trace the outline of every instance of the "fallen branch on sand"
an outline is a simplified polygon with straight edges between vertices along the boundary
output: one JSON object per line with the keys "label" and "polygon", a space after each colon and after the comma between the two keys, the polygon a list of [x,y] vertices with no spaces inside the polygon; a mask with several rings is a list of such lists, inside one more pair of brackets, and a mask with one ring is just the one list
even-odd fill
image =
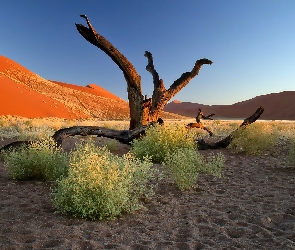
{"label": "fallen branch on sand", "polygon": [[[61,146],[64,139],[68,137],[77,135],[84,136],[88,136],[93,135],[115,139],[124,144],[129,144],[135,139],[141,136],[145,135],[145,131],[149,126],[144,126],[137,128],[133,130],[118,130],[110,129],[102,127],[94,126],[74,126],[72,127],[66,128],[56,131],[52,137],[56,143],[57,146]],[[203,140],[197,141],[198,149],[203,150],[211,149],[226,148],[230,144],[234,137],[235,130],[229,135],[225,138],[217,142],[213,143],[207,143]],[[253,115],[245,119],[238,129],[244,129],[248,125],[256,121],[264,111],[264,107],[259,107]],[[5,150],[9,149],[13,149],[28,145],[33,141],[17,141],[6,145],[0,149],[0,153]]]}
{"label": "fallen branch on sand", "polygon": [[[52,137],[56,143],[57,146],[61,146],[64,139],[73,136],[77,135],[84,136],[88,136],[93,135],[105,137],[118,140],[120,142],[125,144],[129,144],[135,139],[145,134],[146,125],[145,127],[141,127],[137,129],[131,130],[118,130],[110,129],[102,127],[94,126],[74,126],[72,127],[66,128],[56,131]],[[9,150],[19,148],[22,146],[27,146],[34,141],[15,141],[4,146],[0,149],[0,153],[5,150]]]}
{"label": "fallen branch on sand", "polygon": [[197,145],[199,150],[215,149],[226,148],[231,142],[234,138],[234,134],[237,130],[241,129],[245,129],[248,125],[255,122],[261,115],[264,111],[264,109],[263,107],[259,107],[254,114],[244,120],[242,124],[235,130],[233,132],[223,139],[217,142],[211,143],[206,143],[203,139],[197,141]]}

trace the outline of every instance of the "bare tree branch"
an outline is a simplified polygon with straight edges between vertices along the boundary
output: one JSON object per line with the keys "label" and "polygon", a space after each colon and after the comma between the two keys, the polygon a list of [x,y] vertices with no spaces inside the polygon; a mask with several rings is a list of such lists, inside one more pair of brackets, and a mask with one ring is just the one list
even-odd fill
{"label": "bare tree branch", "polygon": [[211,149],[216,149],[225,148],[231,143],[234,138],[234,135],[236,131],[240,129],[244,129],[250,124],[255,122],[261,115],[264,111],[264,109],[263,107],[259,107],[255,112],[254,114],[244,120],[242,124],[240,125],[238,129],[234,130],[233,132],[223,139],[217,142],[213,143],[207,143],[203,140],[198,140],[197,143],[198,149],[202,150]]}
{"label": "bare tree branch", "polygon": [[158,108],[158,106],[166,90],[164,84],[163,80],[159,78],[159,74],[157,72],[154,67],[152,54],[148,51],[145,51],[145,52],[144,56],[148,58],[148,65],[146,66],[146,70],[150,72],[152,74],[153,78],[154,89],[152,97],[152,105],[150,110],[148,111],[153,115],[155,114],[153,114]]}
{"label": "bare tree branch", "polygon": [[148,65],[146,66],[146,70],[150,72],[152,74],[153,78],[153,82],[155,87],[158,87],[159,85],[160,80],[159,75],[157,72],[154,67],[152,54],[149,51],[145,51],[145,52],[144,56],[147,57],[148,61]]}
{"label": "bare tree branch", "polygon": [[61,145],[63,140],[68,137],[78,135],[84,136],[95,135],[110,138],[115,139],[125,144],[130,144],[130,142],[136,138],[138,138],[142,135],[144,135],[146,127],[142,127],[132,130],[119,130],[109,129],[104,127],[92,126],[74,126],[72,127],[58,130],[55,133],[52,137],[59,147],[59,145]]}
{"label": "bare tree branch", "polygon": [[106,53],[118,66],[123,72],[127,85],[130,113],[130,129],[133,129],[142,125],[142,103],[144,98],[142,94],[141,83],[141,78],[138,74],[134,67],[128,59],[116,48],[106,39],[103,36],[99,35],[93,27],[86,15],[79,15],[85,19],[88,25],[88,28],[81,24],[75,24],[77,29],[82,36],[88,41]]}
{"label": "bare tree branch", "polygon": [[196,61],[196,62],[193,69],[189,72],[186,72],[184,73],[172,84],[168,90],[168,94],[171,100],[171,98],[176,94],[184,87],[189,83],[191,79],[192,79],[197,75],[198,75],[201,68],[204,64],[209,64],[210,66],[213,62],[212,61],[205,58],[204,58]]}
{"label": "bare tree branch", "polygon": [[169,88],[168,90],[165,90],[164,83],[162,88],[163,90],[158,92],[157,102],[155,104],[155,108],[152,110],[156,113],[163,109],[170,99],[174,96],[192,80],[199,72],[201,68],[204,64],[209,64],[210,66],[213,62],[210,60],[203,58],[205,59],[201,59],[197,60],[195,64],[193,69],[189,72],[183,73],[180,78],[175,81],[174,82]]}
{"label": "bare tree branch", "polygon": [[116,48],[106,39],[102,36],[96,32],[86,15],[80,15],[81,17],[85,19],[88,25],[88,28],[81,24],[75,24],[77,29],[82,36],[88,41],[92,44],[96,46],[107,54],[119,67],[123,72],[125,77],[128,79],[128,83],[136,84],[137,88],[140,81],[140,77],[136,71],[136,70],[129,60]]}
{"label": "bare tree branch", "polygon": [[[73,136],[77,135],[84,136],[94,135],[99,136],[115,139],[122,143],[126,144],[130,144],[134,139],[138,138],[143,135],[145,135],[145,131],[147,127],[142,127],[132,130],[117,130],[94,126],[74,126],[72,127],[66,128],[56,131],[52,137],[55,142],[57,147],[61,146],[64,139]],[[28,146],[35,141],[15,141],[4,146],[0,149],[0,153],[6,150],[10,150],[17,149],[23,146]]]}

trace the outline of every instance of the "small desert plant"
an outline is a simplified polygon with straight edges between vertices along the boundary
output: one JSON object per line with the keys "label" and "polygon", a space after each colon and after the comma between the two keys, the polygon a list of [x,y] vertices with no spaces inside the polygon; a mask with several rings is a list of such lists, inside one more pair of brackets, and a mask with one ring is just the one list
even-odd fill
{"label": "small desert plant", "polygon": [[262,123],[253,123],[246,128],[237,130],[234,134],[234,138],[230,145],[230,148],[237,152],[245,151],[247,153],[251,155],[259,155],[272,147],[278,142],[279,136],[275,132],[268,124]]}
{"label": "small desert plant", "polygon": [[220,177],[224,166],[224,156],[220,153],[216,155],[212,154],[207,160],[197,151],[193,149],[189,148],[180,148],[172,153],[168,153],[165,158],[164,162],[164,166],[166,166],[171,173],[176,185],[182,190],[190,189],[195,183],[197,178],[200,173],[204,173],[211,174],[217,177]]}
{"label": "small desert plant", "polygon": [[289,164],[290,165],[295,167],[295,139],[293,138],[290,142],[289,149],[287,157],[287,160]]}
{"label": "small desert plant", "polygon": [[147,155],[151,157],[154,162],[162,163],[166,156],[179,148],[188,148],[195,149],[196,146],[195,141],[196,133],[192,130],[187,130],[184,126],[172,124],[172,125],[159,126],[159,125],[152,126],[146,130],[146,136],[142,137],[139,139],[133,141],[131,150],[137,158],[142,158]]}
{"label": "small desert plant", "polygon": [[126,212],[131,212],[140,208],[139,198],[145,196],[149,196],[153,194],[152,185],[148,185],[148,181],[154,177],[156,170],[152,168],[152,164],[149,158],[144,158],[142,161],[133,157],[131,152],[121,157],[111,154],[106,147],[96,147],[92,141],[87,141],[76,145],[76,149],[70,155],[70,165],[68,177],[58,180],[56,189],[53,192],[53,203],[64,213],[69,213],[75,216],[93,220],[100,219],[112,219]]}
{"label": "small desert plant", "polygon": [[68,159],[67,154],[62,151],[61,148],[57,148],[54,141],[50,138],[46,138],[39,141],[33,142],[27,146],[23,146],[17,149],[9,150],[4,153],[4,159],[5,165],[9,173],[13,179],[22,180],[29,180],[33,179],[38,180],[55,180],[63,176],[67,176],[68,164]]}
{"label": "small desert plant", "polygon": [[216,153],[218,154],[211,153],[211,155],[206,159],[204,161],[205,164],[203,166],[202,173],[211,174],[215,177],[220,177],[222,176],[222,172],[224,168],[225,157],[224,156],[222,153]]}
{"label": "small desert plant", "polygon": [[108,139],[110,140],[106,140],[104,143],[105,146],[111,151],[117,150],[119,145],[119,142],[115,139]]}

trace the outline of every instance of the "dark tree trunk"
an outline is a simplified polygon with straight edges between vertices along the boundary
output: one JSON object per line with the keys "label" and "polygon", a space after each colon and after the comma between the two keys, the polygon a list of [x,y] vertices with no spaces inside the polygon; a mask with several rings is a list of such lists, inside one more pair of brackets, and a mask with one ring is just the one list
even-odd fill
{"label": "dark tree trunk", "polygon": [[81,24],[75,24],[79,32],[86,40],[106,53],[118,66],[122,71],[127,83],[127,87],[130,113],[130,130],[146,125],[151,122],[156,122],[160,116],[165,106],[171,98],[177,94],[180,90],[188,84],[190,80],[194,78],[199,72],[203,64],[212,64],[212,60],[204,59],[197,60],[193,69],[189,72],[183,73],[180,78],[173,83],[168,90],[165,89],[164,82],[159,76],[154,67],[152,54],[150,52],[146,51],[144,55],[148,60],[147,70],[152,74],[154,87],[152,98],[147,99],[143,97],[141,86],[141,79],[134,67],[124,55],[118,50],[107,40],[102,36],[98,34],[86,16],[87,15],[79,15],[84,18],[85,18],[88,25],[88,28]]}
{"label": "dark tree trunk", "polygon": [[201,140],[197,141],[198,149],[202,150],[211,149],[215,149],[226,148],[231,142],[234,138],[234,135],[236,131],[240,129],[244,129],[250,124],[255,122],[261,115],[264,111],[264,109],[265,108],[261,107],[257,109],[256,112],[249,117],[245,119],[238,129],[234,130],[233,132],[223,139],[217,142],[213,143],[207,143],[203,140]]}
{"label": "dark tree trunk", "polygon": [[[133,130],[117,130],[94,126],[75,126],[66,128],[56,131],[52,137],[58,147],[62,145],[63,140],[69,137],[77,135],[84,136],[95,135],[115,139],[125,144],[130,144],[134,139],[138,138],[143,135],[145,135],[145,131],[146,127],[140,127]],[[21,147],[30,145],[34,141],[15,141],[4,146],[0,149],[0,153],[6,150],[12,150],[17,149]]]}

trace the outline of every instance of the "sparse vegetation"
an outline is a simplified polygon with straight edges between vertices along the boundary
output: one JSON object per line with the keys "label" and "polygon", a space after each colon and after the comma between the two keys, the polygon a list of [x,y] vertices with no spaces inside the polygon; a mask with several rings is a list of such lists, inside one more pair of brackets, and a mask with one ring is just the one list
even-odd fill
{"label": "sparse vegetation", "polygon": [[50,138],[46,138],[39,141],[33,142],[28,146],[22,146],[21,148],[8,151],[4,152],[4,157],[5,165],[9,173],[13,179],[20,180],[55,180],[62,177],[67,175],[68,167],[68,157],[66,153],[62,152],[61,148],[57,148],[54,141]]}
{"label": "sparse vegetation", "polygon": [[184,190],[189,189],[193,187],[199,174],[202,173],[215,175],[213,176],[217,177],[221,177],[224,164],[224,156],[221,154],[212,154],[207,160],[197,151],[191,148],[178,148],[177,150],[171,153],[167,153],[164,160],[164,164],[169,170],[176,184],[180,190]]}
{"label": "sparse vegetation", "polygon": [[230,148],[237,152],[242,152],[244,151],[249,154],[254,155],[259,155],[270,149],[278,142],[279,138],[279,134],[275,131],[274,131],[273,127],[266,123],[253,123],[246,128],[248,129],[240,129],[234,133],[234,139],[230,145]]}
{"label": "sparse vegetation", "polygon": [[196,131],[192,130],[187,130],[183,125],[175,124],[170,124],[172,125],[158,126],[160,125],[152,126],[146,131],[146,135],[136,140],[132,143],[131,152],[133,152],[136,157],[141,158],[146,156],[150,156],[154,162],[160,163],[163,162],[167,154],[170,154],[179,148],[190,148],[196,150],[195,140],[196,136]]}
{"label": "sparse vegetation", "polygon": [[[118,148],[119,143],[115,140],[109,139],[105,140],[102,148],[96,147],[90,139],[81,142],[76,149],[69,154],[64,153],[61,149],[56,147],[52,139],[43,139],[53,134],[56,129],[77,125],[88,125],[109,126],[119,129],[124,129],[128,128],[128,122],[109,122],[93,120],[73,120],[70,125],[63,119],[31,119],[12,117],[1,117],[0,122],[0,136],[3,138],[40,139],[27,147],[4,152],[3,156],[6,167],[12,177],[17,180],[57,180],[56,187],[53,191],[53,202],[62,212],[89,219],[111,219],[141,208],[139,198],[153,194],[153,186],[149,182],[159,175],[156,169],[152,167],[152,162],[163,163],[180,190],[190,189],[194,185],[199,174],[211,174],[216,177],[222,176],[225,159],[222,154],[212,154],[206,158],[197,151],[195,141],[197,137],[203,137],[207,136],[206,132],[198,129],[187,130],[184,126],[189,121],[181,121],[165,122],[164,126],[151,126],[146,132],[146,136],[136,140],[132,143],[131,152],[121,157],[116,156],[110,153]],[[256,122],[244,130],[240,130],[235,134],[235,138],[231,145],[232,149],[237,152],[245,151],[249,154],[263,154],[276,147],[278,140],[288,143],[289,151],[286,158],[290,166],[295,166],[295,123],[271,122]],[[240,125],[238,121],[212,121],[205,124],[213,131],[215,136],[223,136],[231,132]]]}
{"label": "sparse vegetation", "polygon": [[114,151],[118,149],[119,142],[115,139],[111,139],[107,140],[104,144],[110,151]]}
{"label": "sparse vegetation", "polygon": [[290,140],[289,149],[287,157],[287,162],[288,160],[289,165],[295,167],[295,137]]}
{"label": "sparse vegetation", "polygon": [[136,159],[130,152],[122,157],[115,156],[108,151],[106,147],[101,148],[97,147],[90,141],[78,145],[76,150],[71,153],[69,173],[67,177],[57,181],[57,187],[53,194],[53,200],[56,206],[64,213],[69,213],[84,218],[93,220],[98,219],[111,219],[116,217],[125,212],[131,212],[140,208],[139,198],[145,196],[150,196],[152,193],[152,185],[147,185],[148,181],[154,178],[156,170],[152,168],[152,162],[147,158],[141,160]]}

